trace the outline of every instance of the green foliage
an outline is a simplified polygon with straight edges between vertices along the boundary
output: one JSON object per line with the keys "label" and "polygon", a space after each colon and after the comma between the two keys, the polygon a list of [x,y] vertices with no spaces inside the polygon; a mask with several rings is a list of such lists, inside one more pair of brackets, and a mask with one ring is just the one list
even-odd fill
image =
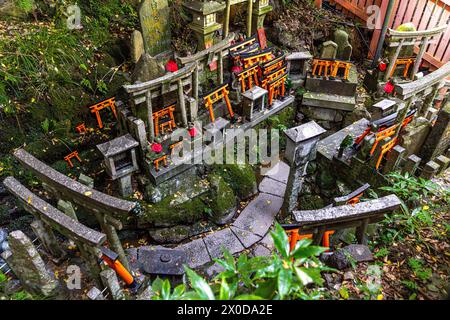
{"label": "green foliage", "polygon": [[27,13],[32,11],[33,7],[33,0],[15,0],[15,3],[18,8]]}
{"label": "green foliage", "polygon": [[393,192],[403,200],[407,202],[411,202],[420,200],[430,195],[440,196],[447,200],[450,193],[448,190],[444,190],[435,183],[429,180],[412,176],[408,173],[402,174],[395,172],[387,175],[392,185],[379,188],[385,191]]}
{"label": "green foliage", "polygon": [[413,272],[420,280],[425,281],[431,278],[432,272],[431,268],[428,268],[424,267],[424,262],[421,260],[413,258],[409,258],[408,263],[409,267],[411,268]]}
{"label": "green foliage", "polygon": [[[435,196],[439,199],[448,204],[449,196],[449,191],[442,188],[431,181],[411,176],[407,173],[404,175],[397,173],[392,173],[388,175],[391,182],[391,186],[386,186],[379,189],[395,193],[402,201],[401,211],[386,216],[383,222],[384,226],[381,238],[384,243],[390,243],[400,236],[401,238],[408,234],[415,236],[420,242],[421,238],[420,231],[422,228],[433,227],[433,212],[428,205],[421,205],[426,197]],[[411,211],[409,207],[415,207]]]}
{"label": "green foliage", "polygon": [[159,281],[153,285],[153,289],[156,293],[154,299],[169,300],[173,299],[216,300],[232,300],[247,299],[251,300],[266,299],[318,299],[321,295],[316,291],[310,288],[312,284],[321,285],[323,281],[320,272],[335,270],[323,266],[317,257],[327,249],[325,248],[311,245],[311,240],[305,239],[298,242],[294,250],[290,253],[288,237],[280,225],[276,224],[275,229],[271,234],[277,252],[270,257],[254,257],[250,258],[245,254],[241,254],[238,258],[234,258],[228,251],[224,251],[224,259],[214,259],[225,270],[220,273],[209,283],[194,271],[185,267],[191,290],[185,291],[184,286],[178,286],[172,291],[168,282]]}
{"label": "green foliage", "polygon": [[0,300],[31,300],[34,298],[27,292],[22,290],[15,292],[11,293],[7,293],[5,289],[8,283],[8,278],[5,274],[0,271]]}

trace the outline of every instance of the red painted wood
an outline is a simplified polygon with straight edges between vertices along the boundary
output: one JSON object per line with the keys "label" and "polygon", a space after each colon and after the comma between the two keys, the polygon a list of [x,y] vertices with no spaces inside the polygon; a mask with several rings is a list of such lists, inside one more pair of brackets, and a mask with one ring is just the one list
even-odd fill
{"label": "red painted wood", "polygon": [[423,14],[424,8],[426,5],[428,1],[426,0],[419,0],[418,4],[414,13],[412,20],[413,23],[417,29],[420,23],[420,20]]}
{"label": "red painted wood", "polygon": [[435,5],[436,4],[429,0],[424,8],[424,9],[422,17],[418,26],[418,30],[426,30],[427,28],[428,22],[430,21],[433,10],[433,9]]}
{"label": "red painted wood", "polygon": [[418,2],[418,0],[410,0],[408,6],[404,15],[404,17],[402,23],[405,23],[412,22],[412,18],[413,14]]}
{"label": "red painted wood", "polygon": [[394,29],[401,25],[403,20],[406,13],[406,8],[407,10],[408,4],[412,1],[408,0],[401,0],[400,3],[396,17],[394,21],[393,27]]}
{"label": "red painted wood", "polygon": [[[436,36],[434,41],[436,41],[434,48],[433,45],[428,51],[429,53],[434,56],[438,59],[443,55],[445,48],[450,40],[450,27],[447,27],[447,29],[441,36],[437,37]],[[447,9],[443,15],[439,25],[441,25],[445,23],[449,24],[450,22],[450,11],[448,7]]]}

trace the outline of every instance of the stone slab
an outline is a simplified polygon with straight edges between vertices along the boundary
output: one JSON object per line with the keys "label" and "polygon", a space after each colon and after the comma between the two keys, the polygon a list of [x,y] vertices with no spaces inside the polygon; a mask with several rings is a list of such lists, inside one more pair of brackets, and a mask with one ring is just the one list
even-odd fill
{"label": "stone slab", "polygon": [[195,268],[203,265],[211,261],[211,258],[209,254],[206,246],[203,239],[198,239],[177,247],[177,249],[183,250],[186,254],[186,258],[187,264],[190,268]]}
{"label": "stone slab", "polygon": [[232,231],[237,237],[246,249],[250,247],[256,243],[261,240],[261,237],[251,232],[232,226],[230,228]]}
{"label": "stone slab", "polygon": [[282,207],[283,200],[282,198],[264,193],[260,193],[242,212],[232,225],[241,229],[250,231],[260,236],[265,236],[271,225],[272,225],[275,217]]}
{"label": "stone slab", "polygon": [[287,184],[290,169],[289,165],[282,161],[280,161],[267,171],[264,170],[264,168],[261,168],[261,174],[264,176],[269,177],[284,184]]}
{"label": "stone slab", "polygon": [[333,109],[348,111],[350,112],[353,111],[356,105],[356,100],[355,96],[346,96],[334,94],[319,93],[313,92],[306,92],[303,96],[302,105]]}
{"label": "stone slab", "polygon": [[209,253],[212,258],[218,258],[223,256],[223,249],[227,250],[232,254],[240,252],[244,250],[243,246],[235,234],[231,230],[230,228],[226,228],[219,231],[213,233],[203,238],[204,242],[205,243]]}
{"label": "stone slab", "polygon": [[[354,123],[347,127],[322,140],[318,144],[318,153],[320,154],[329,160],[332,160],[335,155],[337,155],[340,144],[347,135],[351,135],[353,139],[354,139],[361,135],[365,130],[368,126],[370,122],[366,119],[363,118]],[[344,158],[346,154],[344,151]]]}
{"label": "stone slab", "polygon": [[283,183],[273,179],[269,177],[265,177],[259,185],[259,191],[265,193],[266,193],[280,197],[284,197],[285,192],[286,188],[286,184]]}

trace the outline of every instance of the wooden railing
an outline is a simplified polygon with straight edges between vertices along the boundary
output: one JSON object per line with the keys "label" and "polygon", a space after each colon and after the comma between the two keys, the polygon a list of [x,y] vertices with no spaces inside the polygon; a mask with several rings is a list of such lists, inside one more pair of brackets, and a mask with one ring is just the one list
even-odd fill
{"label": "wooden railing", "polygon": [[[433,69],[439,68],[450,60],[450,0],[396,0],[393,9],[389,22],[389,27],[393,29],[404,23],[411,22],[416,26],[417,30],[424,30],[447,24],[447,29],[441,35],[436,37],[427,47],[424,57],[425,62]],[[336,8],[345,14],[356,18],[365,22],[369,19],[366,8],[372,5],[378,5],[380,8],[380,14],[379,21],[373,33],[370,45],[369,58],[375,53],[382,26],[385,16],[389,0],[329,0],[330,5],[336,5]],[[418,46],[415,51],[418,52]]]}

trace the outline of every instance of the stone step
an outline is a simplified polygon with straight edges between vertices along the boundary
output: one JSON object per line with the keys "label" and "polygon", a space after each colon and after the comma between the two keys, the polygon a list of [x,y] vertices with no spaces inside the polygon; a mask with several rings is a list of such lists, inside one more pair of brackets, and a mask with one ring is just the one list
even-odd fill
{"label": "stone step", "polygon": [[312,106],[316,107],[349,111],[353,111],[356,105],[356,98],[353,96],[345,96],[333,94],[329,94],[310,92],[306,92],[303,96],[302,105],[308,106]]}

